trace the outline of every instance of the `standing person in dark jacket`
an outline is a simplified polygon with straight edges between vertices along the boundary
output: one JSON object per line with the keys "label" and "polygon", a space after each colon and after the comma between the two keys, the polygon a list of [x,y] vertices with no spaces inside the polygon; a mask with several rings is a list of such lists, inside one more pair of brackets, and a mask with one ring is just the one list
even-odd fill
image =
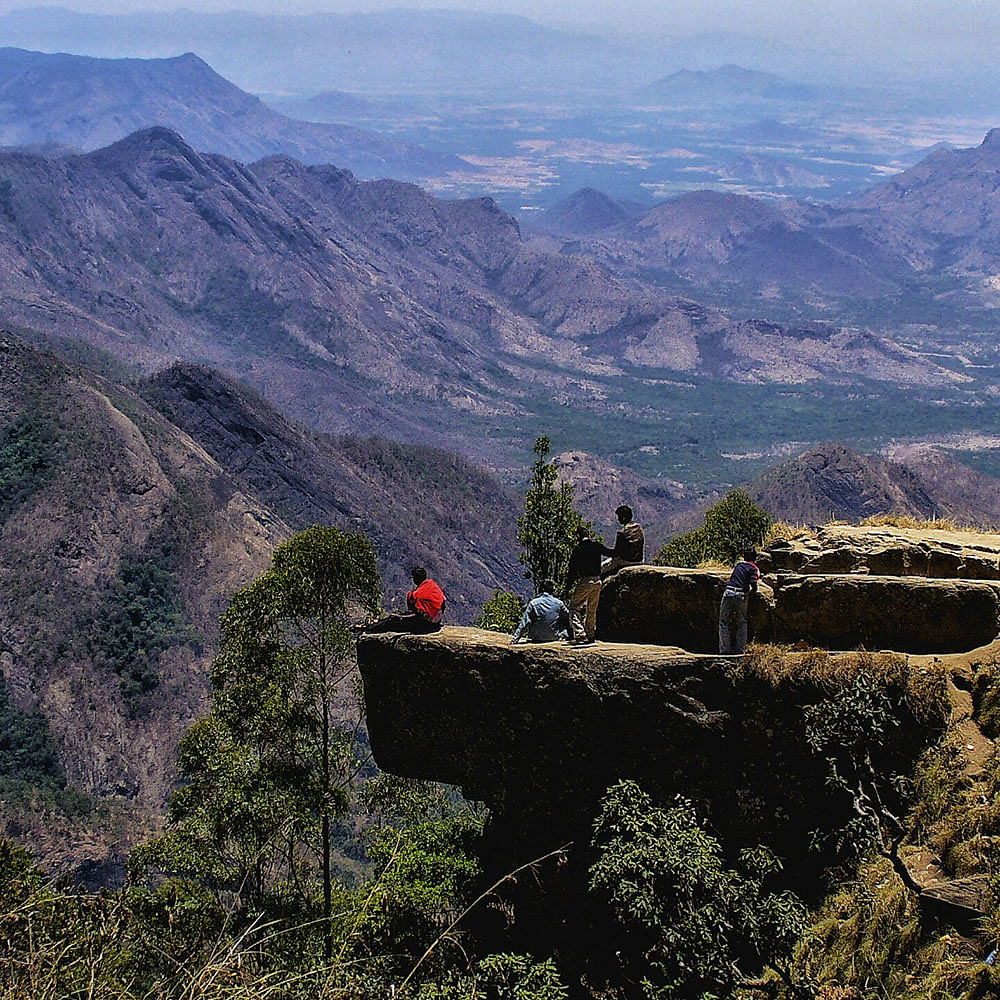
{"label": "standing person in dark jacket", "polygon": [[616,510],[616,516],[621,527],[617,534],[612,557],[602,570],[602,577],[606,577],[627,566],[640,565],[644,559],[644,535],[642,527],[634,521],[632,508],[626,505],[621,505]]}
{"label": "standing person in dark jacket", "polygon": [[755,562],[757,555],[755,549],[747,548],[743,554],[743,560],[735,566],[722,598],[719,616],[719,654],[743,654],[747,644],[747,631],[748,609],[751,595],[757,593],[757,584],[761,574]]}
{"label": "standing person in dark jacket", "polygon": [[577,543],[570,556],[567,579],[570,591],[569,606],[571,614],[571,639],[574,643],[593,642],[596,636],[596,617],[601,585],[602,556],[614,556],[614,551],[591,537],[589,530],[582,526],[577,531]]}

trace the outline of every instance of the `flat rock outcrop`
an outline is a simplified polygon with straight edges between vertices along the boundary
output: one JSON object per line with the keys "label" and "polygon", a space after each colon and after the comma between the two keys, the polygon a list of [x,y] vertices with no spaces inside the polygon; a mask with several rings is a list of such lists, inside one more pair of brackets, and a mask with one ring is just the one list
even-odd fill
{"label": "flat rock outcrop", "polygon": [[932,529],[901,528],[886,526],[827,525],[813,530],[804,530],[790,538],[773,541],[761,556],[761,568],[766,573],[771,571],[817,574],[869,573],[875,575],[921,576],[934,578],[1000,580],[1000,534]]}

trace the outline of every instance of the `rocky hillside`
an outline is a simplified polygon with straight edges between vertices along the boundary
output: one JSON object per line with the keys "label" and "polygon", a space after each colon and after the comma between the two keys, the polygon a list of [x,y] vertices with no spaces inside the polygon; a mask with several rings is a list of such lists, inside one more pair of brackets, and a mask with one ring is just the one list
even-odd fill
{"label": "rocky hillside", "polygon": [[940,451],[925,447],[904,449],[891,453],[901,461],[875,455],[865,456],[839,444],[823,444],[775,467],[753,480],[746,488],[748,493],[777,519],[799,524],[821,524],[831,520],[856,522],[870,516],[886,513],[906,515],[919,519],[948,518],[962,524],[988,526],[1000,523],[1000,482],[976,472]]}
{"label": "rocky hillside", "polygon": [[98,59],[62,53],[51,54],[10,48],[0,49],[0,145],[23,146],[47,144],[87,151],[111,144],[133,132],[151,126],[165,126],[183,133],[198,150],[223,154],[246,163],[281,152],[309,163],[336,163],[363,176],[421,179],[445,175],[450,169],[475,169],[461,159],[347,126],[296,121],[275,112],[216,73],[209,65],[192,53],[165,59]]}
{"label": "rocky hillside", "polygon": [[367,429],[425,442],[457,444],[487,454],[496,450],[477,435],[462,435],[463,423],[477,418],[495,425],[551,402],[598,408],[609,390],[591,380],[622,375],[624,364],[748,382],[881,379],[896,383],[951,384],[961,377],[875,334],[818,327],[800,328],[730,320],[723,312],[613,276],[595,263],[526,245],[516,222],[488,199],[445,201],[395,181],[361,182],[337,167],[308,167],[287,158],[269,158],[247,167],[222,157],[199,154],[174,132],[154,127],[87,156],[50,160],[25,154],[0,154],[0,282],[7,319],[41,331],[84,338],[151,370],[181,358],[214,364],[248,382],[285,410],[323,430]]}
{"label": "rocky hillside", "polygon": [[[522,580],[513,545],[517,505],[497,482],[453,455],[358,437],[331,440],[298,428],[240,386],[202,367],[173,368],[146,385],[126,385],[37,351],[9,334],[0,334],[0,731],[10,750],[0,762],[0,794],[7,802],[7,832],[46,831],[36,848],[54,858],[71,857],[74,863],[107,857],[109,841],[144,823],[155,822],[174,781],[177,740],[207,704],[207,676],[220,614],[233,592],[267,568],[274,547],[297,529],[319,522],[369,533],[378,547],[390,605],[397,601],[410,565],[424,562],[445,587],[455,621],[470,621],[495,586],[511,588]],[[71,823],[41,822],[36,814],[84,807],[39,796],[39,789],[91,796],[102,806]],[[97,824],[89,840],[80,831]]]}
{"label": "rocky hillside", "polygon": [[206,451],[249,494],[280,514],[296,529],[320,522],[366,532],[374,542],[389,604],[412,586],[408,570],[415,564],[425,565],[449,595],[449,619],[471,622],[494,588],[522,590],[523,573],[516,557],[516,520],[522,501],[491,476],[459,456],[434,449],[357,435],[330,437],[291,422],[253,391],[207,367],[175,364],[139,387],[144,398]]}

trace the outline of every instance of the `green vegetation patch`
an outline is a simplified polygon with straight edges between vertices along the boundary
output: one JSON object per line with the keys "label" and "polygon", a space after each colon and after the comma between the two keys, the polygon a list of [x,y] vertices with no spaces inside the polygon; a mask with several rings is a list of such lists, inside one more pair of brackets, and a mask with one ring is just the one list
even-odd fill
{"label": "green vegetation patch", "polygon": [[51,475],[55,463],[54,446],[55,436],[48,424],[32,415],[26,413],[0,432],[0,528],[4,524],[16,508],[41,488]]}
{"label": "green vegetation patch", "polygon": [[743,551],[748,547],[756,548],[762,543],[773,521],[768,513],[754,504],[748,494],[734,489],[721,501],[706,512],[704,526],[673,538],[662,547],[654,561],[658,565],[685,567],[695,567],[704,562],[717,561],[731,565],[742,557]]}
{"label": "green vegetation patch", "polygon": [[65,775],[49,730],[47,719],[37,710],[27,711],[12,703],[6,683],[0,674],[0,791],[8,792],[19,786],[31,786],[52,790],[62,790],[66,783]]}
{"label": "green vegetation patch", "polygon": [[185,621],[177,575],[146,554],[138,552],[123,556],[117,575],[106,591],[96,616],[100,628],[92,640],[92,653],[95,663],[112,671],[120,678],[122,694],[133,713],[138,710],[138,698],[156,688],[159,682],[157,662],[165,651],[177,645],[200,645],[200,634]]}

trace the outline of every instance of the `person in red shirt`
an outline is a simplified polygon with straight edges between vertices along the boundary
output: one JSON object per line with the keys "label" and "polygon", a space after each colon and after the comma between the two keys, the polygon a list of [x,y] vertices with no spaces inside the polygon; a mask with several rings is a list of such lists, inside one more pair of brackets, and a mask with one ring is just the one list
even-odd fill
{"label": "person in red shirt", "polygon": [[437,583],[428,577],[425,569],[416,566],[411,572],[411,577],[415,585],[415,589],[407,593],[407,605],[411,612],[427,619],[431,624],[440,625],[446,603],[445,595]]}
{"label": "person in red shirt", "polygon": [[415,588],[406,594],[408,612],[391,614],[361,629],[364,634],[392,632],[404,632],[422,634],[439,631],[447,601],[439,585],[427,575],[426,570],[418,566],[410,571]]}

